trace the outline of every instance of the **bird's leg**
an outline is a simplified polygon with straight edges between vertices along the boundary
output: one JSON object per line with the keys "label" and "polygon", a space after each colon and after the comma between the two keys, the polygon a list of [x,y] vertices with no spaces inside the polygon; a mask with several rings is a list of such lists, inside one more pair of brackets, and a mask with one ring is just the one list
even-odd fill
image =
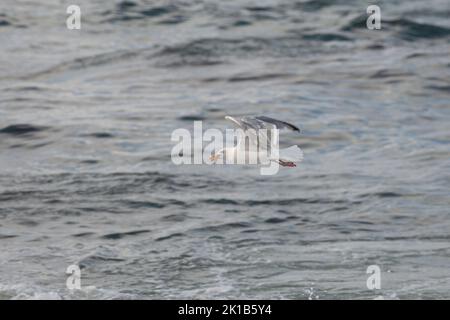
{"label": "bird's leg", "polygon": [[279,161],[278,159],[278,163],[282,166],[287,167],[296,167],[296,164],[293,162],[289,161],[285,161],[280,159]]}

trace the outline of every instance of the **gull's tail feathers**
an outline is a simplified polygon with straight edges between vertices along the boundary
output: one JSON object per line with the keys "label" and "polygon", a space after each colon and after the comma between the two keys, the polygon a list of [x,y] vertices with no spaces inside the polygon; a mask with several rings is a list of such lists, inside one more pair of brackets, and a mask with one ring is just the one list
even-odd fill
{"label": "gull's tail feathers", "polygon": [[285,149],[281,149],[279,153],[279,157],[281,160],[295,162],[300,162],[304,159],[304,154],[302,150],[296,145],[290,147]]}

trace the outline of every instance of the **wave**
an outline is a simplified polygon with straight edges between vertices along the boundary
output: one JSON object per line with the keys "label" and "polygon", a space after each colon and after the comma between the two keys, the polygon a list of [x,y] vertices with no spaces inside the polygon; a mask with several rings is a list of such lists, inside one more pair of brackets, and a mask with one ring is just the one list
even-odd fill
{"label": "wave", "polygon": [[[259,37],[231,38],[209,38],[197,39],[184,43],[164,47],[154,54],[153,58],[157,59],[156,65],[160,67],[206,66],[222,64],[228,64],[233,58],[252,59],[256,57],[279,57],[292,58],[314,53],[314,54],[325,53],[335,53],[339,49],[335,47],[331,48],[317,45],[313,46],[305,45],[305,40],[301,37],[293,35],[286,35],[277,37]],[[310,35],[310,41],[313,42],[344,40],[349,40],[350,38],[338,35]]]}
{"label": "wave", "polygon": [[92,67],[96,67],[104,65],[108,65],[119,62],[123,61],[127,61],[135,58],[150,49],[145,48],[138,50],[121,50],[99,54],[92,55],[84,57],[78,58],[60,63],[40,71],[29,74],[22,77],[25,80],[29,80],[42,77],[51,75],[64,73],[68,71],[84,70]]}
{"label": "wave", "polygon": [[289,199],[255,200],[237,200],[225,198],[219,198],[215,199],[211,199],[199,200],[203,203],[208,204],[234,205],[246,206],[250,207],[257,206],[288,206],[298,204],[360,204],[363,202],[359,201],[354,201],[339,199],[315,198],[295,198]]}
{"label": "wave", "polygon": [[[383,19],[382,22],[382,30],[392,31],[394,36],[407,41],[411,41],[423,39],[430,39],[450,37],[450,28],[426,23],[420,23],[404,18],[391,19],[393,20]],[[340,29],[347,32],[361,30],[363,31],[367,29],[366,23],[367,17],[366,15],[358,15]]]}
{"label": "wave", "polygon": [[[140,208],[162,208],[168,206],[175,206],[190,207],[189,203],[176,199],[159,199],[145,200],[127,199],[126,195],[132,195],[150,193],[155,189],[173,192],[185,192],[187,188],[191,190],[208,188],[213,189],[215,185],[223,185],[234,186],[232,182],[200,175],[179,175],[156,172],[128,173],[115,172],[117,173],[85,173],[73,174],[65,173],[45,175],[25,176],[15,176],[14,184],[30,186],[25,190],[15,190],[11,181],[11,177],[5,176],[4,179],[8,181],[11,188],[4,188],[0,195],[0,201],[15,201],[28,200],[51,201],[63,199],[67,196],[98,196],[121,195],[121,199],[114,202],[125,208],[135,209]],[[98,203],[90,205],[83,203],[83,206],[77,205],[76,209],[85,212],[99,210]],[[109,209],[115,212],[117,207],[113,206]],[[41,184],[46,184],[47,188],[41,189]],[[62,204],[69,204],[63,200]],[[4,178],[0,176],[0,182]]]}
{"label": "wave", "polygon": [[47,287],[30,284],[0,284],[0,300],[6,299],[11,300],[77,300],[84,299],[91,300],[89,299],[116,300],[121,300],[136,299],[139,298],[135,295],[112,290],[101,289],[94,286],[87,286],[77,290],[69,290],[57,288],[53,289]]}
{"label": "wave", "polygon": [[150,232],[150,230],[136,230],[132,231],[124,232],[111,233],[101,236],[102,239],[114,240],[118,240],[123,238],[126,237],[139,235]]}
{"label": "wave", "polygon": [[[169,16],[178,12],[179,11],[178,6],[173,4],[165,5],[142,5],[139,3],[131,1],[122,1],[117,3],[114,9],[105,11],[100,14],[107,18],[103,20],[103,23],[111,23],[124,22],[138,20],[162,18]],[[175,24],[183,22],[187,19],[179,14],[168,19],[160,19],[158,22],[162,24]]]}
{"label": "wave", "polygon": [[48,129],[50,127],[39,126],[27,124],[17,124],[13,125],[10,125],[1,129],[0,130],[0,134],[4,134],[16,136],[28,135],[34,133],[43,131]]}
{"label": "wave", "polygon": [[13,26],[12,18],[8,17],[6,14],[2,13],[0,13],[0,28],[5,27]]}
{"label": "wave", "polygon": [[417,39],[442,38],[450,37],[450,28],[429,24],[423,23],[419,23],[406,19],[399,19],[397,20],[387,21],[388,25],[399,26],[402,28],[398,33],[398,36],[403,39],[413,41]]}

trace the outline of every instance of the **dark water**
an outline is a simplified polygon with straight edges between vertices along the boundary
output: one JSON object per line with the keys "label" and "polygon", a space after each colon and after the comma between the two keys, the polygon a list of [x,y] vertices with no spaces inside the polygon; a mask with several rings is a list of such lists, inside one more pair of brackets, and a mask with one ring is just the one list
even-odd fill
{"label": "dark water", "polygon": [[[224,1],[26,1],[1,0],[0,9],[0,298],[120,298],[236,298],[297,299],[450,298],[450,54],[450,4],[448,0],[418,1],[254,1],[246,0]],[[253,166],[175,166],[170,160],[172,130],[192,127],[194,120],[203,120],[205,128],[229,128],[223,117],[228,114],[237,116],[263,114],[290,121],[302,128],[303,135],[284,134],[283,139],[304,149],[305,161],[295,169],[288,168],[273,176],[261,176]],[[83,290],[71,292],[66,287],[66,268],[73,263],[81,266]],[[82,30],[66,29],[66,7],[74,2],[82,8]],[[369,3],[381,6],[382,29],[370,31],[364,26]],[[381,290],[368,291],[366,269],[370,264],[381,267]]]}

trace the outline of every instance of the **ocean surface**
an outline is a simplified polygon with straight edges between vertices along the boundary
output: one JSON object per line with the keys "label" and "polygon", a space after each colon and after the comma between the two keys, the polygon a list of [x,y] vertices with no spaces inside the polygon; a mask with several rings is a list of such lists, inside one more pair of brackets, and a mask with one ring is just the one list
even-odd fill
{"label": "ocean surface", "polygon": [[[383,299],[449,299],[450,295],[450,6],[449,0],[343,1],[319,0],[289,0],[57,1],[1,0],[0,13],[0,299]],[[303,133],[282,132],[281,141],[301,146],[306,158],[297,168],[281,168],[277,175],[262,176],[257,166],[174,165],[171,160],[172,131],[181,127],[192,131],[194,120],[202,120],[204,128],[232,128],[223,116],[265,115],[294,123]],[[72,3],[81,7],[81,30],[66,29],[66,7]],[[366,29],[367,6],[373,4],[381,6],[381,30]],[[67,267],[74,264],[81,268],[81,290],[66,289]],[[373,264],[381,268],[381,290],[368,290],[366,269]]]}

